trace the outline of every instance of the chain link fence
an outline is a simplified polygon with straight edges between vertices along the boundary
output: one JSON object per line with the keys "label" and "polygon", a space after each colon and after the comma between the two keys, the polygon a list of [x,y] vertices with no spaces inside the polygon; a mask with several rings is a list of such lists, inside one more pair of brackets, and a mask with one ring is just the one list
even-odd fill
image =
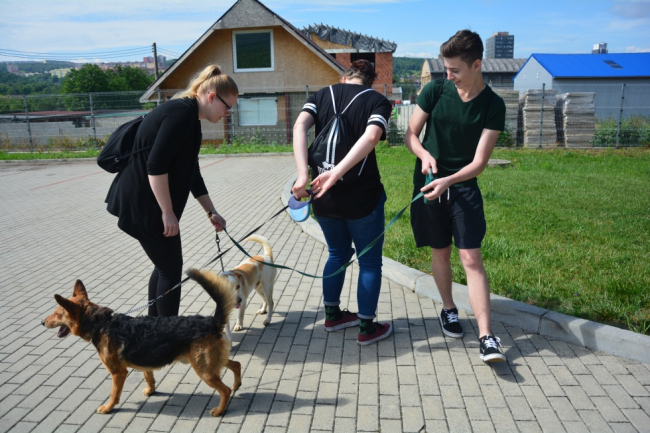
{"label": "chain link fence", "polygon": [[[564,92],[553,89],[540,89],[521,92],[510,87],[492,87],[506,102],[506,129],[499,137],[498,145],[537,148],[563,147],[572,148],[650,146],[650,85],[634,84],[611,85],[577,84]],[[143,92],[119,92],[14,96],[0,96],[0,151],[40,151],[100,148],[108,137],[119,125],[148,112],[175,94],[177,90],[155,91],[151,101],[140,102]],[[205,145],[213,147],[243,143],[291,145],[294,124],[308,96],[326,85],[310,85],[300,89],[272,88],[248,89],[241,94],[232,115],[216,124],[202,121],[203,140]],[[419,87],[415,85],[381,86],[375,88],[395,104],[387,132],[387,140],[393,145],[401,145],[413,111]],[[313,128],[309,136],[313,140]]]}

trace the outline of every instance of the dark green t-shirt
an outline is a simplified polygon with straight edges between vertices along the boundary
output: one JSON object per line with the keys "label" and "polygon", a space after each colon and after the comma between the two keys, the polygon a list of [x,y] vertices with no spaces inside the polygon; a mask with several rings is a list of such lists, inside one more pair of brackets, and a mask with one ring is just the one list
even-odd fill
{"label": "dark green t-shirt", "polygon": [[[443,81],[439,79],[429,83],[424,87],[417,99],[417,104],[422,110],[430,115],[426,123],[426,129],[424,139],[422,143],[425,149],[436,159],[438,170],[437,177],[447,177],[459,171],[464,167],[471,163],[474,158],[481,134],[484,129],[503,131],[505,126],[505,104],[502,98],[495,94],[492,89],[488,86],[475,98],[467,102],[462,101],[455,86],[452,81],[444,80],[444,86],[441,94],[439,89]],[[414,185],[419,188],[425,185],[425,176],[421,171],[421,160],[417,158],[414,175]],[[477,185],[476,177],[453,185],[454,187],[471,186]],[[441,99],[436,102],[439,94]]]}

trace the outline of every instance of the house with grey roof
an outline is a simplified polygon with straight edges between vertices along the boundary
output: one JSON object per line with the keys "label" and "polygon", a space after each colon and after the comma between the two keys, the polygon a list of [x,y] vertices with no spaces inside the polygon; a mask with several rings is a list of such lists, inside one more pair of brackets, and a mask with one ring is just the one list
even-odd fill
{"label": "house with grey roof", "polygon": [[[484,81],[492,87],[512,88],[513,84],[512,80],[526,62],[526,59],[483,59],[481,69]],[[445,71],[443,59],[439,58],[425,59],[422,67],[421,80],[422,86],[431,81],[443,78]]]}

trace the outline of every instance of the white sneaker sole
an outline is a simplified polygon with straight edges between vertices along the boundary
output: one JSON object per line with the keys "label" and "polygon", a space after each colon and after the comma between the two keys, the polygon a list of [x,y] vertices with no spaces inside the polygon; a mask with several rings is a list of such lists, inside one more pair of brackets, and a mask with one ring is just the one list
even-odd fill
{"label": "white sneaker sole", "polygon": [[505,362],[506,358],[504,354],[496,353],[489,355],[480,355],[481,360],[487,363],[501,362]]}

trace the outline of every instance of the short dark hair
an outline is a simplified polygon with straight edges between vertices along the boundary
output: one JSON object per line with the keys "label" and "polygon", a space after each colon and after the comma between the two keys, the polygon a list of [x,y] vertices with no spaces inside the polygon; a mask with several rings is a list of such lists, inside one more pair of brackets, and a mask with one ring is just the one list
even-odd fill
{"label": "short dark hair", "polygon": [[474,63],[475,60],[481,60],[483,55],[484,47],[480,36],[476,33],[469,30],[460,30],[453,36],[451,38],[441,45],[441,54],[443,58],[449,58],[458,57],[470,66]]}
{"label": "short dark hair", "polygon": [[343,75],[343,77],[348,78],[361,78],[364,86],[371,87],[373,83],[377,76],[374,66],[368,60],[360,59],[353,62],[352,63],[349,69],[347,69]]}

